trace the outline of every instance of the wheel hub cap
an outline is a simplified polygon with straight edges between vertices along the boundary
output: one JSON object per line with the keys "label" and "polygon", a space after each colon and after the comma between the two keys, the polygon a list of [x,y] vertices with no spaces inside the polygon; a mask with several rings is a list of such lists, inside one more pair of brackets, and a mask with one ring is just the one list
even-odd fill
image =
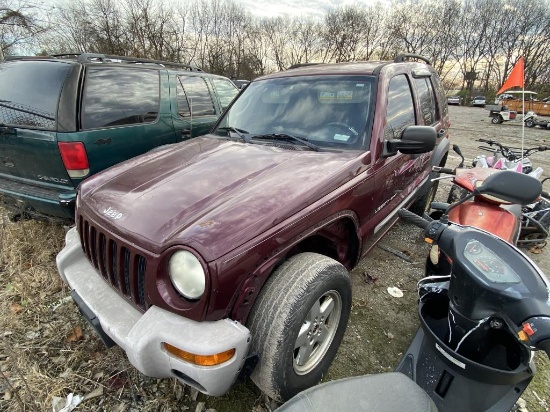
{"label": "wheel hub cap", "polygon": [[298,334],[294,347],[294,359],[293,364],[295,372],[300,375],[307,374],[312,370],[321,362],[328,350],[336,333],[342,310],[342,299],[338,292],[332,290],[324,294],[313,304],[306,317]]}

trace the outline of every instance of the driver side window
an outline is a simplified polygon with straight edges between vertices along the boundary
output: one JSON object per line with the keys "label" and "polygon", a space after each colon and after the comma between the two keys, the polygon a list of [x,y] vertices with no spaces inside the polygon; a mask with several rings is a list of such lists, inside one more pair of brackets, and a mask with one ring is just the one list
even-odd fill
{"label": "driver side window", "polygon": [[384,140],[396,139],[400,139],[403,131],[407,126],[415,124],[415,116],[414,103],[410,85],[406,75],[398,75],[391,79],[388,90],[386,118],[386,125],[384,131]]}

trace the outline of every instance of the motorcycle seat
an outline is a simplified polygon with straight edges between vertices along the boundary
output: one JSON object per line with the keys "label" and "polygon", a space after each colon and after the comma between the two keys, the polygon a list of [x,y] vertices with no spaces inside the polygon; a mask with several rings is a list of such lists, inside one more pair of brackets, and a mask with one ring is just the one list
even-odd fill
{"label": "motorcycle seat", "polygon": [[416,412],[437,412],[436,406],[427,394],[413,381],[404,374],[397,372],[353,377],[327,382],[308,389],[296,395],[280,407],[276,412],[317,412],[350,411],[395,412],[399,411]]}

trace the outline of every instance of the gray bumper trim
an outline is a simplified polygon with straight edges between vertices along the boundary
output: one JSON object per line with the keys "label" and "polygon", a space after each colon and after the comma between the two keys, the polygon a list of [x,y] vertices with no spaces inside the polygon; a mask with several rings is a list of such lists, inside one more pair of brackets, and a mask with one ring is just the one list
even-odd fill
{"label": "gray bumper trim", "polygon": [[[206,322],[196,322],[154,306],[144,313],[140,312],[108,285],[88,261],[82,250],[79,237],[74,227],[66,235],[66,245],[56,258],[60,275],[69,286],[74,289],[97,318],[106,334],[125,351],[131,363],[145,375],[158,378],[175,377],[209,395],[222,395],[227,391],[237,376],[243,364],[248,351],[250,333],[248,329],[239,323],[228,319]],[[232,359],[219,365],[208,367],[194,365],[170,355],[162,349],[161,342],[166,342],[188,352],[205,355],[220,353],[235,348],[236,352]],[[180,376],[188,376],[192,381],[183,380]],[[193,381],[197,382],[200,386],[194,385]],[[175,375],[174,370],[180,372]]]}

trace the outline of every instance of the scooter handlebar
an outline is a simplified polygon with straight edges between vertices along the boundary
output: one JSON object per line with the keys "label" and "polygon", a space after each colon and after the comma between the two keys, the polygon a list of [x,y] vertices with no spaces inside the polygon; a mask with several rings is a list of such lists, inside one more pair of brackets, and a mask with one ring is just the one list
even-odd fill
{"label": "scooter handlebar", "polygon": [[430,222],[422,217],[414,213],[413,213],[406,209],[402,209],[398,210],[398,216],[404,220],[410,223],[415,225],[420,228],[426,231],[430,225]]}
{"label": "scooter handlebar", "polygon": [[432,168],[432,172],[448,174],[453,175],[455,174],[455,169],[448,168],[436,166],[433,166]]}
{"label": "scooter handlebar", "polygon": [[526,320],[523,324],[523,330],[529,335],[529,339],[532,345],[540,350],[545,351],[550,359],[550,316],[536,316]]}

